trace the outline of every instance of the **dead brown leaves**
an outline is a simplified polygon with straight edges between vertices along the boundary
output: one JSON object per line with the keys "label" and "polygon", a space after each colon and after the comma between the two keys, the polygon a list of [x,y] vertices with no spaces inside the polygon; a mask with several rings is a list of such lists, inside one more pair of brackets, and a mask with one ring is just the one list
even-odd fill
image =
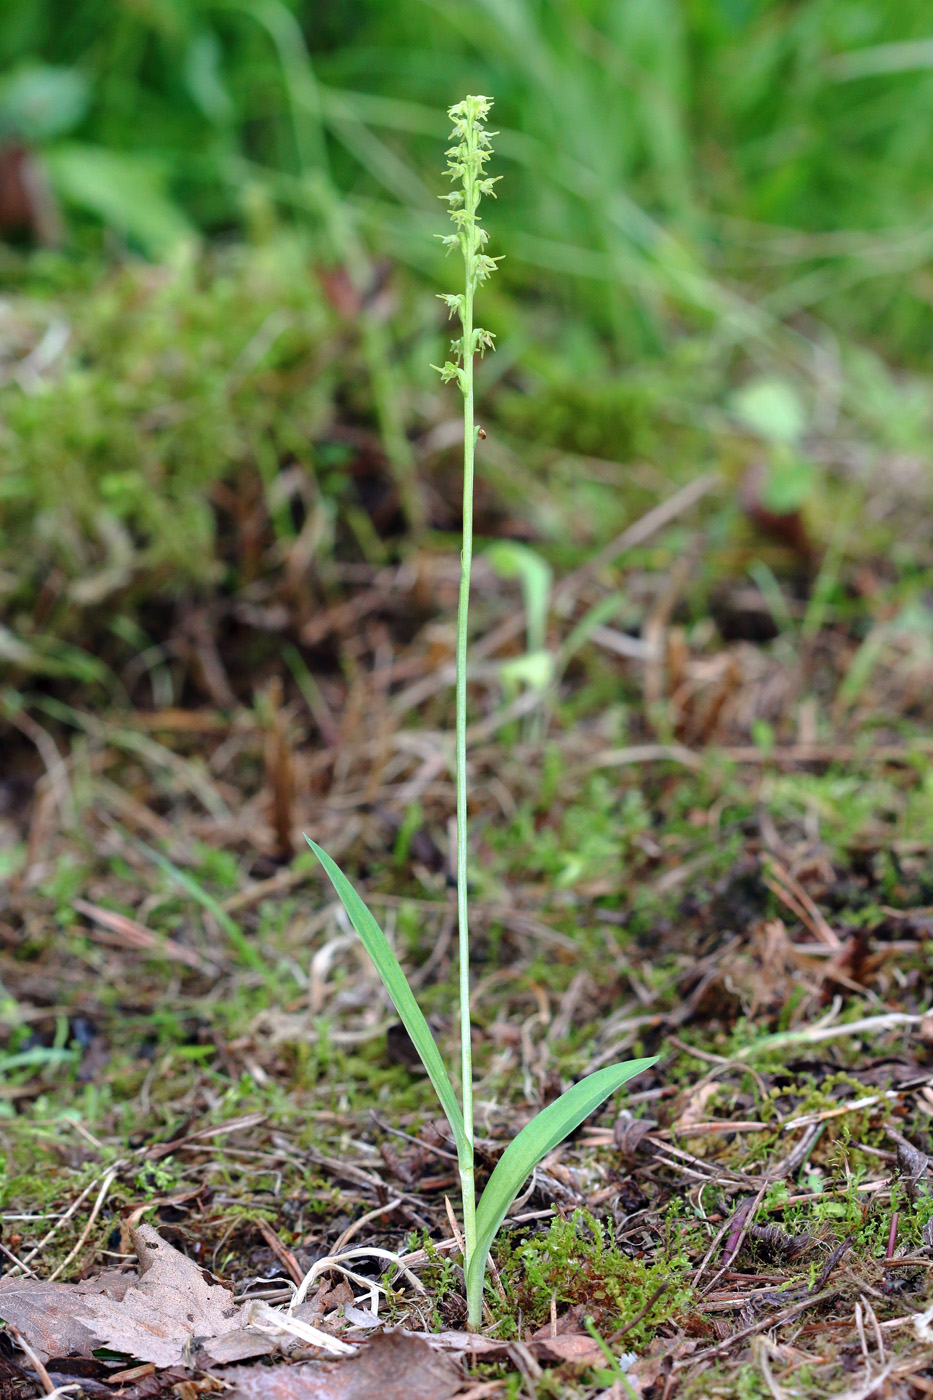
{"label": "dead brown leaves", "polygon": [[[352,1296],[343,1281],[291,1315],[262,1303],[241,1303],[147,1224],[132,1231],[139,1266],[136,1274],[110,1270],[91,1280],[74,1284],[45,1283],[36,1278],[0,1280],[0,1314],[27,1351],[27,1358],[41,1373],[45,1365],[60,1380],[78,1374],[89,1395],[110,1393],[100,1380],[129,1384],[135,1400],[170,1392],[187,1398],[219,1386],[234,1400],[410,1400],[447,1400],[468,1383],[460,1359],[509,1361],[537,1375],[545,1365],[564,1367],[570,1376],[604,1364],[606,1354],[595,1339],[581,1329],[583,1306],[574,1308],[518,1343],[453,1331],[426,1336],[399,1329],[380,1332],[352,1344],[318,1329],[324,1311]],[[217,1372],[217,1368],[277,1351],[289,1353],[289,1365],[258,1362]],[[133,1359],[115,1372],[96,1358],[102,1349]],[[343,1353],[339,1358],[320,1359],[321,1350]],[[91,1378],[87,1366],[100,1367],[100,1379]]]}
{"label": "dead brown leaves", "polygon": [[308,1318],[316,1316],[313,1304],[295,1310],[293,1319],[257,1305],[237,1304],[226,1287],[210,1282],[198,1265],[161,1238],[154,1228],[143,1223],[132,1232],[139,1263],[138,1275],[109,1271],[90,1281],[73,1284],[45,1283],[37,1279],[0,1279],[0,1316],[19,1330],[41,1361],[73,1357],[89,1359],[102,1347],[165,1368],[194,1362],[224,1363],[267,1354],[301,1341],[348,1354],[353,1348],[313,1328]]}
{"label": "dead brown leaves", "polygon": [[35,1278],[20,1279],[7,1277],[0,1279],[0,1316],[19,1330],[29,1341],[40,1359],[47,1360],[53,1357],[88,1356],[96,1343],[91,1328],[82,1319],[84,1299],[99,1293],[108,1294],[114,1302],[118,1302],[132,1282],[131,1277],[112,1270],[84,1283],[72,1284],[47,1283]]}
{"label": "dead brown leaves", "polygon": [[[256,1364],[221,1373],[235,1400],[359,1400],[376,1395],[382,1400],[447,1400],[465,1384],[457,1357],[512,1359],[516,1347],[530,1366],[562,1365],[574,1373],[604,1362],[604,1353],[593,1338],[579,1330],[579,1309],[516,1344],[466,1333],[448,1332],[428,1337],[401,1330],[378,1332],[363,1342],[352,1344],[319,1329],[323,1310],[352,1297],[342,1282],[335,1290],[325,1285],[326,1304],[319,1298],[289,1314],[261,1302],[243,1303],[145,1223],[131,1231],[139,1265],[137,1273],[111,1271],[77,1284],[46,1283],[36,1278],[0,1280],[0,1315],[21,1341],[34,1366],[65,1372],[94,1363],[102,1349],[133,1359],[134,1364],[120,1372],[121,1380],[140,1382],[148,1396],[171,1388],[192,1369],[207,1370],[280,1351],[289,1353],[293,1364],[275,1366]],[[341,1354],[339,1360],[318,1360],[321,1351]],[[100,1383],[87,1381],[93,1394],[105,1393]]]}
{"label": "dead brown leaves", "polygon": [[255,1367],[230,1373],[235,1385],[229,1400],[372,1400],[446,1400],[462,1387],[460,1371],[451,1360],[420,1338],[400,1331],[379,1333],[361,1347],[354,1357],[338,1363],[316,1363],[275,1368]]}

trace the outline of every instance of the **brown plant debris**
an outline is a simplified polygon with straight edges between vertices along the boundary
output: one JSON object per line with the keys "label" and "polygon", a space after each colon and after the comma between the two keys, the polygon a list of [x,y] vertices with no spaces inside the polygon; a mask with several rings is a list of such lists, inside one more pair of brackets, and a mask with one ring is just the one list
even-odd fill
{"label": "brown plant debris", "polygon": [[313,1304],[295,1310],[293,1321],[260,1304],[235,1304],[231,1291],[207,1280],[201,1268],[162,1238],[152,1226],[142,1224],[131,1233],[139,1262],[139,1275],[109,1273],[82,1284],[47,1284],[37,1279],[0,1279],[0,1316],[16,1326],[43,1362],[55,1357],[91,1358],[102,1346],[163,1368],[191,1362],[196,1355],[213,1362],[229,1362],[276,1351],[279,1339],[293,1340],[296,1335],[335,1351],[351,1352],[352,1347],[317,1332],[305,1319],[317,1315]]}
{"label": "brown plant debris", "polygon": [[420,1338],[398,1329],[378,1334],[361,1346],[354,1358],[336,1363],[312,1363],[272,1368],[260,1366],[228,1372],[226,1377],[234,1383],[229,1400],[377,1400],[447,1400],[463,1387],[462,1375],[454,1362]]}

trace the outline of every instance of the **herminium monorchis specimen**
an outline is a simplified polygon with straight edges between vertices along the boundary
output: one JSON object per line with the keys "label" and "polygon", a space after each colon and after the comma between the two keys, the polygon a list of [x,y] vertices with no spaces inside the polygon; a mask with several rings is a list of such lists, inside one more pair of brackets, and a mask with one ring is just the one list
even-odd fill
{"label": "herminium monorchis specimen", "polygon": [[466,751],[466,702],[468,615],[471,564],[474,455],[480,431],[474,424],[474,358],[493,346],[493,334],[473,323],[474,293],[496,269],[497,260],[484,253],[488,237],[476,219],[481,196],[492,194],[496,178],[484,174],[492,143],[484,124],[492,103],[483,96],[469,96],[449,110],[453,128],[447,171],[456,188],[446,196],[455,230],[442,238],[447,248],[460,248],[465,266],[465,291],[441,295],[452,315],[459,317],[462,333],[451,345],[452,358],[439,370],[444,381],[457,381],[464,400],[464,467],[462,565],[457,624],[456,709],[457,866],[462,1107],[436,1043],[399,963],[378,924],[343,873],[322,849],[309,840],[363,942],[419,1054],[447,1118],[456,1145],[461,1186],[468,1320],[471,1329],[481,1327],[484,1283],[489,1251],[499,1228],[528,1175],[542,1159],[627,1080],[656,1062],[644,1058],[609,1066],[583,1078],[542,1111],[509,1143],[476,1204],[474,1172],[473,1080],[469,1009],[468,845]]}

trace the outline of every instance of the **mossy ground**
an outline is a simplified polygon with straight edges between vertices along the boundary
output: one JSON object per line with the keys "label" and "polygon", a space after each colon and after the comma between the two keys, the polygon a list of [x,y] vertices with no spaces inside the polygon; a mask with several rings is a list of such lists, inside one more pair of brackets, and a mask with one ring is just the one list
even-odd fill
{"label": "mossy ground", "polygon": [[[369,1216],[352,1242],[418,1252],[432,1307],[393,1285],[388,1315],[437,1327],[462,1326],[464,1304],[443,1201],[457,1186],[434,1102],[374,977],[326,891],[300,833],[311,832],[357,880],[394,941],[450,1061],[455,1059],[455,974],[449,831],[457,454],[442,445],[448,405],[406,368],[400,376],[433,532],[409,541],[352,329],[342,323],[293,244],[160,273],[131,266],[74,290],[50,278],[49,309],[73,320],[71,348],[30,399],[10,380],[0,390],[9,458],[0,564],[12,645],[4,691],[0,937],[4,1246],[44,1276],[64,1262],[72,1278],[127,1252],[126,1222],[140,1212],[240,1289],[284,1286],[289,1250],[304,1268]],[[731,381],[694,383],[687,356],[663,378],[558,384],[553,365],[487,384],[489,436],[478,523],[485,540],[521,534],[556,570],[547,646],[560,660],[555,685],[538,695],[502,674],[524,649],[520,590],[479,561],[473,617],[471,820],[477,1121],[483,1171],[527,1115],[588,1069],[634,1054],[660,1054],[661,1062],[547,1162],[496,1248],[489,1329],[517,1345],[556,1316],[637,1357],[632,1381],[646,1395],[829,1395],[890,1361],[909,1395],[928,1390],[927,1355],[907,1321],[928,1305],[931,1197],[903,1154],[902,1139],[923,1155],[930,1144],[929,907],[933,902],[929,593],[933,564],[917,511],[923,435],[895,446],[885,416],[855,403],[808,451],[826,464],[807,478],[806,543],[741,495],[753,457],[770,449],[723,420],[689,422],[691,398],[729,400]],[[529,1367],[522,1350],[475,1371],[508,1394],[591,1396],[619,1381],[612,1368]],[[636,544],[586,571],[611,536],[693,478],[699,460],[720,465],[708,491]],[[429,365],[444,331],[416,298],[406,355]],[[878,480],[852,477],[847,451],[857,437],[879,466]],[[42,333],[32,297],[13,298],[26,340]],[[288,312],[275,338],[266,323],[272,302]],[[889,406],[907,391],[890,376]]]}

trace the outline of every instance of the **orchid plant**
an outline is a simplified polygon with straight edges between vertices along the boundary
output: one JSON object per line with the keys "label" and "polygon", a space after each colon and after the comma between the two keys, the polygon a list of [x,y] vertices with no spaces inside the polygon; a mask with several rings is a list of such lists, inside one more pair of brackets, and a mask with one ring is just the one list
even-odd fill
{"label": "orchid plant", "polygon": [[605,1067],[583,1078],[536,1115],[507,1145],[477,1203],[475,1186],[472,1048],[470,1026],[466,732],[468,615],[473,535],[473,486],[475,447],[485,432],[474,424],[474,359],[495,346],[492,333],[474,323],[474,294],[496,269],[497,259],[485,254],[488,236],[476,217],[481,197],[494,194],[495,178],[484,171],[492,149],[485,122],[493,102],[484,96],[469,96],[449,110],[453,144],[447,152],[447,172],[455,188],[442,198],[448,203],[455,231],[441,237],[448,250],[460,249],[465,267],[464,290],[440,296],[460,324],[462,334],[451,342],[451,358],[438,370],[444,382],[457,382],[464,404],[463,526],[456,654],[456,777],[461,1093],[459,1099],[437,1044],[398,961],[378,923],[339,867],[317,844],[309,840],[375,966],[418,1053],[447,1118],[456,1147],[461,1189],[468,1324],[473,1330],[481,1327],[484,1285],[490,1248],[522,1185],[538,1163],[625,1082],[657,1061],[639,1058]]}

